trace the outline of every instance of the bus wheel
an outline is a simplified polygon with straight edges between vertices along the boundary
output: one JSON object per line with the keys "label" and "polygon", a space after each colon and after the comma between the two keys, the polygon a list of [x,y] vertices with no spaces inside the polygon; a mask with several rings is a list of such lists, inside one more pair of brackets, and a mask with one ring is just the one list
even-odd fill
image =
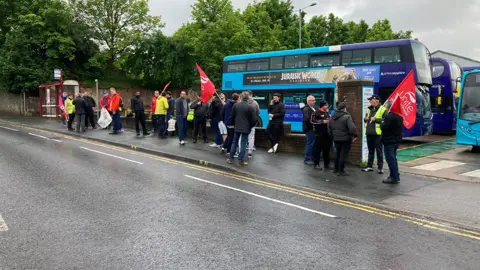
{"label": "bus wheel", "polygon": [[471,152],[474,153],[480,153],[480,146],[473,146]]}

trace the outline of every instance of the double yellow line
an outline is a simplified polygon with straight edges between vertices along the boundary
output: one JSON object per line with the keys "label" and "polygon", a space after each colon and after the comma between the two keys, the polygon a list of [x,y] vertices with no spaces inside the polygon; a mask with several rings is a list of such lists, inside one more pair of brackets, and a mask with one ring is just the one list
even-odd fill
{"label": "double yellow line", "polygon": [[[458,228],[454,226],[412,216],[409,215],[381,209],[376,207],[354,202],[343,199],[339,199],[304,190],[286,186],[266,181],[258,180],[250,177],[222,171],[202,166],[149,154],[130,150],[123,148],[95,142],[87,139],[77,138],[40,129],[23,126],[19,126],[24,128],[56,134],[72,140],[78,141],[111,149],[118,151],[148,158],[197,170],[223,176],[227,176],[233,179],[281,191],[316,200],[334,204],[359,210],[365,212],[395,219],[399,219],[411,223],[427,228],[444,232],[476,240],[480,240],[480,232]],[[203,163],[199,161],[200,164],[208,165],[208,162]],[[132,145],[131,148],[135,150],[138,148]]]}

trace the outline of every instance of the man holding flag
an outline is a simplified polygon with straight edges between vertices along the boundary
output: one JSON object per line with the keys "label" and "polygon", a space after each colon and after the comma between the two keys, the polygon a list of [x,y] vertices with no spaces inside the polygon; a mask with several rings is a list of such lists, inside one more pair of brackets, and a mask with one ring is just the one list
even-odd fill
{"label": "man holding flag", "polygon": [[384,146],[385,155],[389,168],[390,174],[388,178],[382,181],[384,184],[398,184],[400,180],[397,157],[396,157],[398,148],[402,140],[403,125],[404,126],[409,129],[414,125],[416,116],[416,89],[413,71],[410,72],[391,95],[385,105],[386,109],[388,112],[381,125],[382,137],[382,142]]}

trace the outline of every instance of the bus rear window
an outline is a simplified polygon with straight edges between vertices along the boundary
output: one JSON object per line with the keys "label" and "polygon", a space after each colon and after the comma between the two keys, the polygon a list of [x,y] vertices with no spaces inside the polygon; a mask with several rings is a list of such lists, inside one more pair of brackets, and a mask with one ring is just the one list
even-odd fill
{"label": "bus rear window", "polygon": [[247,71],[251,71],[268,70],[269,68],[269,63],[268,59],[261,59],[257,60],[254,60],[248,61],[247,67]]}
{"label": "bus rear window", "polygon": [[227,68],[227,72],[242,72],[246,70],[246,63],[242,61],[237,61],[233,62],[229,62]]}
{"label": "bus rear window", "polygon": [[345,65],[366,64],[371,64],[372,62],[372,53],[371,49],[360,49],[362,50],[344,51],[342,54],[342,64]]}
{"label": "bus rear window", "polygon": [[313,55],[310,60],[311,62],[311,67],[315,67],[332,66],[336,66],[340,65],[340,58],[339,54],[327,54],[325,55]]}
{"label": "bus rear window", "polygon": [[285,59],[285,68],[303,68],[308,67],[308,55],[295,55],[293,56],[286,56]]}
{"label": "bus rear window", "polygon": [[374,63],[394,63],[401,62],[400,51],[399,47],[391,47],[387,48],[378,48],[374,50]]}

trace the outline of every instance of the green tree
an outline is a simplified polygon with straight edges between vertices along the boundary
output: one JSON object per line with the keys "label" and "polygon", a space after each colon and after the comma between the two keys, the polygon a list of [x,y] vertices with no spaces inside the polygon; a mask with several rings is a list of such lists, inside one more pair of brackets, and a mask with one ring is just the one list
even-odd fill
{"label": "green tree", "polygon": [[91,68],[88,64],[89,60],[98,50],[98,46],[87,38],[88,34],[87,27],[75,21],[72,9],[61,0],[34,0],[29,2],[29,7],[23,7],[18,19],[5,36],[5,41],[0,50],[0,84],[11,92],[19,92],[25,90],[36,90],[39,84],[52,80],[54,67],[64,69],[66,77],[74,77],[85,74]]}
{"label": "green tree", "polygon": [[114,62],[123,54],[132,47],[135,43],[154,32],[163,26],[160,22],[160,17],[153,16],[149,15],[148,0],[69,0],[75,8],[79,18],[93,30],[94,35],[94,39],[107,49],[108,53],[108,63],[110,68],[113,67]]}
{"label": "green tree", "polygon": [[243,53],[252,46],[252,35],[238,11],[234,10],[230,2],[226,0],[198,0],[192,7],[193,12],[192,16],[193,20],[192,23],[186,24],[175,33],[175,38],[184,42],[197,63],[202,67],[218,88],[221,82],[221,75],[223,67],[223,58],[228,55],[239,54]]}
{"label": "green tree", "polygon": [[135,79],[139,79],[146,88],[160,88],[158,87],[172,81],[172,87],[179,87],[183,88],[191,86],[194,79],[194,74],[195,62],[188,49],[182,41],[174,38],[165,36],[160,32],[158,32],[151,37],[143,40],[138,43],[132,53],[128,57],[125,63],[124,70]]}
{"label": "green tree", "polygon": [[271,17],[267,12],[265,5],[255,5],[249,4],[243,13],[242,17],[246,24],[249,32],[253,35],[251,47],[246,49],[247,52],[255,52],[272,51],[284,49],[281,42],[281,37],[282,33],[281,28],[278,24],[274,24]]}
{"label": "green tree", "polygon": [[346,26],[348,30],[348,39],[345,41],[348,43],[361,43],[366,41],[369,29],[369,25],[363,20],[362,20],[358,23],[354,23],[356,22],[351,21],[346,24]]}
{"label": "green tree", "polygon": [[380,20],[375,23],[371,28],[371,29],[368,34],[367,37],[366,41],[372,41],[387,40],[405,38],[411,38],[412,31],[401,31],[397,33],[396,33],[392,30],[391,25],[388,19],[383,19],[385,20]]}
{"label": "green tree", "polygon": [[312,44],[315,47],[325,46],[327,42],[327,37],[328,33],[327,26],[327,19],[325,16],[321,15],[319,16],[315,16],[311,18],[307,25],[308,32],[310,33]]}
{"label": "green tree", "polygon": [[344,23],[342,19],[336,16],[332,13],[331,12],[328,16],[327,21],[327,33],[325,43],[325,45],[336,45],[343,44],[347,43],[348,37],[348,29],[346,25]]}

